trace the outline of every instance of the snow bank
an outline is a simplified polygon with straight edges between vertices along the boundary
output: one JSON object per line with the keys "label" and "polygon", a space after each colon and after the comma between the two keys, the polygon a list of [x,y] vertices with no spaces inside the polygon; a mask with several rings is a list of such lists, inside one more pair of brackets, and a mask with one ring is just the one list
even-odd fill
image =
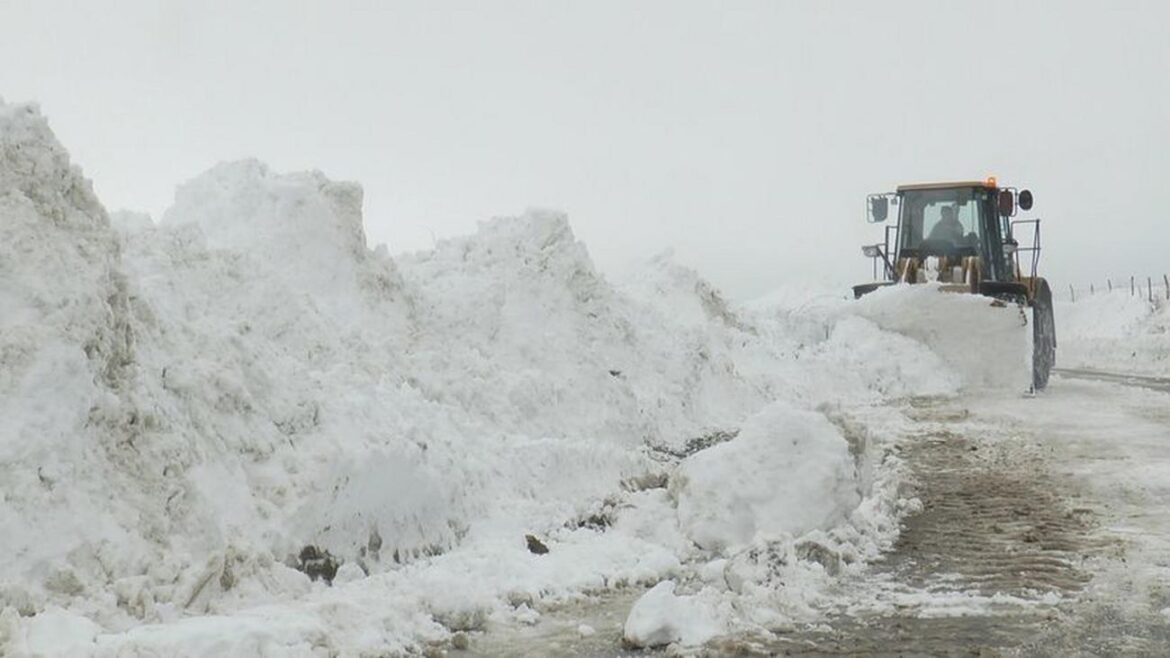
{"label": "snow bank", "polygon": [[[779,541],[794,552],[802,536],[836,532],[834,550],[858,551],[897,523],[873,455],[878,439],[861,446],[840,409],[879,404],[888,398],[953,392],[955,383],[925,347],[856,317],[732,307],[702,278],[664,254],[620,288],[600,276],[563,214],[537,211],[483,223],[476,233],[397,260],[364,242],[360,187],[312,173],[279,174],[252,160],[221,165],[183,186],[158,226],[145,216],[119,213],[112,222],[34,107],[0,105],[0,430],[0,528],[0,551],[17,558],[0,563],[0,653],[194,654],[420,653],[461,631],[532,617],[543,602],[632,583],[655,584],[727,550],[733,566]],[[528,534],[548,553],[532,552]]]}
{"label": "snow bank", "polygon": [[1124,374],[1170,376],[1170,303],[1160,297],[1151,302],[1145,297],[1130,295],[1128,291],[1117,290],[1080,298],[1074,302],[1057,302],[1055,308],[1058,345],[1057,358],[1059,367],[1093,369]]}

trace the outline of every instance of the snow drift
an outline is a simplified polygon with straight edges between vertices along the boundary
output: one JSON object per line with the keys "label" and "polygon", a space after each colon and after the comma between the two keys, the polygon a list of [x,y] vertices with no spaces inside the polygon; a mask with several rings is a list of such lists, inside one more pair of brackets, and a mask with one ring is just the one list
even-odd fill
{"label": "snow drift", "polygon": [[[662,255],[621,288],[599,274],[563,214],[540,211],[485,222],[473,236],[443,241],[432,251],[391,259],[385,248],[369,249],[362,230],[360,186],[331,181],[319,173],[277,174],[255,160],[222,164],[183,186],[158,226],[142,215],[118,213],[112,221],[34,106],[0,105],[0,465],[0,549],[14,558],[0,563],[0,653],[241,655],[420,651],[459,632],[526,617],[540,601],[636,582],[654,584],[720,552],[850,525],[847,541],[889,510],[872,459],[835,429],[842,406],[876,404],[892,397],[953,392],[955,384],[929,349],[859,318],[734,308],[697,274]],[[762,478],[708,498],[725,474],[749,467]],[[734,507],[750,501],[741,525],[719,526],[717,500]],[[525,545],[529,533],[550,551],[538,556]]]}

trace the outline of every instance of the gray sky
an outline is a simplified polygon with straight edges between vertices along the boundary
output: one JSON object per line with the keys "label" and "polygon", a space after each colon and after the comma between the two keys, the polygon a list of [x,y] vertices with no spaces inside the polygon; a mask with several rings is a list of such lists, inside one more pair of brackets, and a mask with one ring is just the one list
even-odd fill
{"label": "gray sky", "polygon": [[0,1],[0,95],[9,101],[36,100],[109,209],[132,208],[162,214],[177,185],[219,161],[255,155],[280,171],[312,168],[365,185],[367,236],[397,252],[430,247],[433,238],[471,232],[477,220],[534,206],[564,209],[601,268],[612,273],[668,247],[735,298],[751,297],[796,280],[846,283],[869,276],[858,245],[876,240],[881,229],[864,223],[864,195],[906,182],[998,176],[1003,183],[1032,188],[1045,228],[1045,270],[1056,286],[1170,271],[1170,217],[1164,192],[1170,164],[1170,5],[1162,2],[801,2],[16,2]]}

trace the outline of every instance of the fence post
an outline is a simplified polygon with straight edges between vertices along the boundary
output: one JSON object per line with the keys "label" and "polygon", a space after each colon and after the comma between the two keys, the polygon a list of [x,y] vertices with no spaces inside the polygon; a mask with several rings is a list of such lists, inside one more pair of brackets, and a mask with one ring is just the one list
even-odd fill
{"label": "fence post", "polygon": [[1152,303],[1153,302],[1152,289],[1152,285],[1151,278],[1147,276],[1147,281],[1148,301]]}
{"label": "fence post", "polygon": [[1075,291],[1072,284],[1069,284],[1070,294],[1070,300],[1071,302],[1075,302]]}
{"label": "fence post", "polygon": [[1107,279],[1107,284],[1109,292],[1112,292],[1112,286],[1111,279]]}
{"label": "fence post", "polygon": [[1090,293],[1091,295],[1095,295],[1095,288],[1093,283],[1090,283]]}
{"label": "fence post", "polygon": [[1170,276],[1164,274],[1164,281],[1166,288],[1166,294],[1167,300],[1170,300]]}
{"label": "fence post", "polygon": [[1130,280],[1131,278],[1131,296],[1133,296],[1136,294],[1135,289],[1134,277],[1131,274]]}

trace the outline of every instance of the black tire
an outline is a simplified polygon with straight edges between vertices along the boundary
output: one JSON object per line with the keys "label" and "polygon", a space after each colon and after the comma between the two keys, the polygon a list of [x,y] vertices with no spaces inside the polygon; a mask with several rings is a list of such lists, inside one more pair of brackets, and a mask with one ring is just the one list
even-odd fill
{"label": "black tire", "polygon": [[1033,366],[1033,387],[1036,392],[1047,387],[1051,369],[1055,366],[1056,344],[1055,325],[1051,291],[1046,281],[1038,278],[1032,305],[1033,311],[1033,333],[1034,343]]}

